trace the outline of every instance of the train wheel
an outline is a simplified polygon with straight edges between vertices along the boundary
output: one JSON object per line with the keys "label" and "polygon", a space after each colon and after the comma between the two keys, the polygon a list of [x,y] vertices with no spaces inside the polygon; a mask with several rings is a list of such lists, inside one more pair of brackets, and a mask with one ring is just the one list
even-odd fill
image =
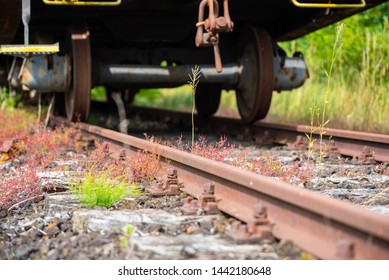
{"label": "train wheel", "polygon": [[274,85],[273,62],[273,52],[272,41],[266,30],[261,28],[255,28],[252,26],[248,26],[240,32],[238,52],[243,69],[241,79],[237,88],[236,93],[237,103],[240,115],[243,121],[247,123],[251,123],[257,120],[264,118],[267,114],[270,106]]}
{"label": "train wheel", "polygon": [[72,82],[69,90],[65,94],[65,99],[66,115],[69,120],[74,120],[87,121],[89,115],[91,99],[91,56],[89,36],[89,32],[87,28],[83,27],[78,27],[76,28],[71,28],[69,38],[70,39],[69,46],[69,55],[71,56],[72,66]]}
{"label": "train wheel", "polygon": [[221,91],[221,86],[216,84],[199,84],[196,91],[195,98],[195,103],[198,115],[204,117],[209,117],[216,113],[218,109],[220,103]]}

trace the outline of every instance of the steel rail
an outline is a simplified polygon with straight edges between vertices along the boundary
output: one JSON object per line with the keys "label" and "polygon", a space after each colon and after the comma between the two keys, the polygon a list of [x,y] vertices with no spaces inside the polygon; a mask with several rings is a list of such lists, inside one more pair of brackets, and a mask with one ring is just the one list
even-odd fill
{"label": "steel rail", "polygon": [[299,188],[295,186],[246,171],[168,147],[99,127],[81,123],[81,131],[111,143],[116,154],[123,148],[134,153],[140,149],[159,154],[161,161],[177,169],[179,180],[184,183],[183,191],[197,198],[201,195],[203,184],[211,182],[215,184],[215,194],[219,209],[246,223],[252,219],[255,205],[261,204],[267,208],[267,217],[271,224],[273,237],[291,240],[303,249],[322,259],[389,259],[389,218],[374,213],[354,205],[334,199],[325,197],[311,191]]}
{"label": "steel rail", "polygon": [[[302,136],[306,138],[305,134],[311,133],[317,144],[320,137],[319,128],[315,127],[310,128],[310,125],[295,125],[274,123],[262,121],[249,125],[244,124],[240,120],[220,117],[213,118],[204,120],[200,118],[195,119],[197,126],[204,131],[210,131],[218,133],[240,137],[249,140],[254,140],[258,142],[265,141],[269,142],[273,141],[277,143],[285,142],[292,143],[295,141],[297,136]],[[338,149],[340,154],[352,157],[357,157],[362,151],[365,146],[370,148],[375,160],[381,162],[385,162],[389,161],[389,135],[345,130],[339,129],[325,128],[323,136],[326,145],[331,140]],[[189,113],[167,111],[167,110],[144,108],[130,107],[133,113],[139,112],[144,115],[158,116],[159,119],[166,118],[174,119],[175,115],[179,118],[180,122],[191,126],[191,114]]]}
{"label": "steel rail", "polygon": [[[340,154],[350,156],[357,156],[365,146],[371,148],[373,153],[374,159],[381,162],[389,161],[389,135],[363,132],[329,128],[324,128],[323,139],[329,140],[330,139],[334,141],[335,145],[339,150]],[[315,127],[311,128],[305,125],[283,125],[263,122],[258,124],[258,127],[266,128],[283,131],[298,132],[304,135],[311,131],[315,131],[313,135],[315,139],[319,139],[319,128]]]}

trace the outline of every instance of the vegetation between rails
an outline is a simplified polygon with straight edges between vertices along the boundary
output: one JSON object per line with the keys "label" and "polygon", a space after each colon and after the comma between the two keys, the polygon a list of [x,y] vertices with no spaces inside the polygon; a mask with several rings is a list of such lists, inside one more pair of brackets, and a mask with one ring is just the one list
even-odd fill
{"label": "vegetation between rails", "polygon": [[192,148],[194,145],[195,123],[194,123],[195,103],[195,97],[198,83],[201,76],[201,72],[200,67],[196,65],[192,68],[192,72],[191,76],[189,73],[189,79],[190,79],[188,83],[189,84],[191,88],[192,98],[192,108],[191,112],[192,126]]}
{"label": "vegetation between rails", "polygon": [[9,209],[32,202],[43,197],[46,192],[55,190],[57,186],[49,181],[44,174],[50,171],[71,171],[69,167],[65,167],[54,163],[58,159],[65,161],[73,159],[78,160],[81,170],[77,173],[71,173],[73,177],[69,178],[72,183],[71,188],[80,202],[91,207],[98,206],[109,207],[123,197],[139,195],[139,189],[134,185],[144,180],[151,180],[159,176],[163,170],[161,166],[157,155],[140,150],[137,155],[127,159],[123,157],[119,161],[111,157],[108,149],[104,144],[96,143],[96,150],[88,155],[88,160],[81,156],[85,153],[85,148],[79,143],[77,127],[66,128],[46,129],[41,123],[37,123],[37,117],[35,113],[30,113],[23,110],[5,107],[5,110],[0,110],[0,122],[2,126],[0,132],[0,211]]}
{"label": "vegetation between rails", "polygon": [[109,207],[120,201],[124,197],[135,196],[140,193],[137,187],[134,185],[129,184],[125,177],[121,176],[122,177],[111,178],[111,174],[108,172],[103,173],[99,170],[92,168],[80,182],[70,185],[70,189],[77,198],[79,202],[85,206],[92,207],[98,206],[105,207]]}
{"label": "vegetation between rails", "polygon": [[[141,192],[139,184],[144,181],[150,182],[162,176],[165,171],[156,153],[139,150],[133,157],[127,157],[124,151],[117,159],[113,158],[109,149],[109,146],[105,143],[95,142],[96,147],[92,152],[87,153],[88,159],[84,164],[83,168],[78,177],[81,179],[73,179],[71,189],[79,201],[86,206],[93,207],[97,206],[110,207],[124,197],[137,197]],[[153,142],[153,136],[148,139]]]}
{"label": "vegetation between rails", "polygon": [[[41,176],[40,176],[48,167],[59,154],[63,153],[63,147],[75,145],[72,137],[73,132],[73,128],[60,128],[56,130],[45,129],[42,125],[36,123],[36,115],[22,110],[7,110],[0,110],[0,121],[2,128],[0,131],[0,140],[1,154],[0,163],[2,174],[0,178],[0,210],[8,209],[13,206],[24,201],[29,201],[39,197],[46,191],[54,187]],[[61,156],[66,157],[65,153]]]}
{"label": "vegetation between rails", "polygon": [[334,41],[330,63],[327,69],[323,64],[322,67],[327,79],[327,85],[324,94],[321,94],[320,99],[316,91],[315,96],[314,102],[310,109],[311,116],[310,119],[310,132],[306,134],[309,142],[308,145],[308,158],[311,158],[313,151],[313,147],[315,140],[312,135],[316,132],[320,133],[319,134],[319,160],[320,162],[324,154],[324,146],[326,145],[323,138],[326,133],[326,127],[330,121],[330,118],[328,112],[328,107],[331,94],[332,79],[333,77],[332,75],[336,60],[340,53],[342,45],[341,40],[342,35],[344,28],[344,23],[337,24],[335,43]]}

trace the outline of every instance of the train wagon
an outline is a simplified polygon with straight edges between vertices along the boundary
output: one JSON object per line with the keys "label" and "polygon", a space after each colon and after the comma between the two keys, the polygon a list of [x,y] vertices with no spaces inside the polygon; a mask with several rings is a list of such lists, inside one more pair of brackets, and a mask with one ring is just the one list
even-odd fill
{"label": "train wagon", "polygon": [[201,67],[201,78],[195,98],[197,113],[205,117],[213,115],[218,109],[222,89],[235,90],[239,113],[243,122],[250,123],[265,117],[269,109],[273,92],[293,89],[302,86],[309,75],[303,54],[298,52],[290,56],[279,46],[278,42],[293,40],[387,1],[385,0],[146,0],[0,0],[0,85],[8,85],[17,91],[54,94],[57,112],[66,116],[70,120],[87,120],[90,111],[91,89],[98,84],[121,91],[125,102],[130,102],[139,89],[175,87],[187,83],[190,70],[195,64]]}

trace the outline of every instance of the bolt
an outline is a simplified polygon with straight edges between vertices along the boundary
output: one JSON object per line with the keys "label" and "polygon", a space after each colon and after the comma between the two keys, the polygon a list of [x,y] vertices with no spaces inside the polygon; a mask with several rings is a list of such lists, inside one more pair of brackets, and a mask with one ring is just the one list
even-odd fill
{"label": "bolt", "polygon": [[208,194],[213,195],[215,192],[215,185],[212,183],[208,183],[210,182],[206,183],[203,186],[203,194]]}
{"label": "bolt", "polygon": [[306,142],[305,142],[303,137],[300,135],[299,134],[296,138],[296,140],[294,144],[294,148],[298,150],[304,150],[308,147],[307,146]]}
{"label": "bolt", "polygon": [[177,169],[175,169],[171,168],[173,169],[168,169],[167,172],[167,177],[170,178],[175,178],[179,177],[177,175]]}
{"label": "bolt", "polygon": [[184,204],[181,208],[183,211],[185,213],[189,215],[195,215],[197,212],[199,208],[199,207],[196,200],[195,200],[191,197],[189,197],[185,199]]}

